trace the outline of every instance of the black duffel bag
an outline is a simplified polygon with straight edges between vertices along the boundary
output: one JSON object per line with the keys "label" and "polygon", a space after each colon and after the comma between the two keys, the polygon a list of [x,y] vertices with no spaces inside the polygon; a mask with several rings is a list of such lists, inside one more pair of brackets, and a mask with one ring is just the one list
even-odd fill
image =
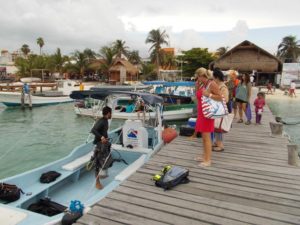
{"label": "black duffel bag", "polygon": [[0,183],[0,200],[5,201],[5,203],[9,203],[18,200],[20,197],[21,193],[24,194],[24,192],[19,188],[15,185],[4,183]]}
{"label": "black duffel bag", "polygon": [[42,174],[40,178],[40,182],[43,183],[49,183],[55,181],[61,174],[55,171],[49,171],[47,172]]}
{"label": "black duffel bag", "polygon": [[58,203],[52,201],[48,198],[44,198],[42,199],[41,199],[37,202],[30,205],[29,206],[27,209],[30,211],[38,213],[44,215],[49,216],[53,216],[59,214],[63,212],[68,208]]}

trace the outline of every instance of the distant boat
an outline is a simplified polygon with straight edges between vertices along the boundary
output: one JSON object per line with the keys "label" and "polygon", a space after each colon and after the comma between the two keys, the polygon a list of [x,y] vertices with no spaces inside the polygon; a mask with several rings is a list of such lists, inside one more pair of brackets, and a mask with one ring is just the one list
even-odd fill
{"label": "distant boat", "polygon": [[[41,92],[31,93],[32,106],[41,106],[55,104],[64,103],[73,101],[69,96],[70,93],[75,90],[79,90],[77,82],[69,80],[61,80],[54,83],[35,83],[39,81],[32,78],[22,78],[22,82],[26,83],[32,80],[34,83],[30,83],[29,86],[38,88],[53,87],[58,86],[57,90],[49,91],[45,91]],[[13,106],[21,106],[21,94],[22,96],[21,90],[17,92],[13,91],[0,91],[0,102],[8,107]],[[28,98],[25,98],[25,105],[29,104]],[[22,85],[18,84],[20,85],[15,85],[20,89],[22,89]]]}
{"label": "distant boat", "polygon": [[[140,119],[148,119],[154,117],[155,112],[151,106],[144,108],[142,112],[137,113],[138,109],[138,99],[133,99],[129,96],[122,96],[121,94],[115,93],[108,97],[105,102],[89,97],[93,95],[93,91],[86,91],[83,99],[75,101],[74,106],[74,110],[77,115],[83,116],[87,116],[96,118],[102,116],[102,109],[104,105],[108,105],[112,108],[113,112],[112,116],[116,119],[133,119],[131,120]],[[181,120],[185,119],[190,118],[193,112],[195,105],[191,97],[175,96],[166,94],[157,95],[164,99],[162,116],[164,121],[177,120]],[[127,107],[132,104],[135,106],[129,111],[126,110]]]}
{"label": "distant boat", "polygon": [[[32,204],[38,202],[41,198],[49,197],[51,200],[68,207],[72,200],[79,200],[87,207],[94,205],[118,186],[146,162],[154,154],[160,149],[163,144],[162,137],[162,122],[160,114],[160,109],[163,98],[145,93],[140,94],[131,92],[125,93],[124,91],[123,95],[134,95],[142,99],[147,104],[155,106],[156,114],[155,121],[158,121],[154,126],[147,122],[126,120],[123,126],[108,133],[112,144],[111,152],[113,158],[118,160],[108,170],[108,177],[100,180],[104,187],[101,191],[95,188],[95,178],[94,171],[87,172],[85,168],[91,157],[94,148],[92,143],[88,142],[74,149],[68,156],[49,164],[15,176],[1,180],[1,182],[18,185],[25,193],[19,200],[6,204],[0,204],[0,220],[12,225],[16,224],[21,225],[59,224],[64,214],[60,213],[51,217],[32,212],[26,209]],[[54,170],[62,174],[54,181],[48,184],[40,183],[39,179],[42,173]],[[96,98],[104,98],[107,94],[99,93]],[[73,94],[78,98],[81,92]],[[124,161],[128,164],[127,166]]]}

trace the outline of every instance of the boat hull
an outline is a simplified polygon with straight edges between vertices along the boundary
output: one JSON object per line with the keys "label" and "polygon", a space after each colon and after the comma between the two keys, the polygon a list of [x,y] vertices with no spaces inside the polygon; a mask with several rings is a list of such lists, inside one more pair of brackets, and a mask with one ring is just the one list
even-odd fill
{"label": "boat hull", "polygon": [[[74,101],[68,96],[56,97],[49,97],[37,96],[33,95],[31,96],[32,106],[40,106],[56,104],[70,102]],[[16,106],[20,106],[21,104],[21,93],[15,92],[0,92],[0,102],[7,106],[7,107]],[[27,99],[25,99],[25,105],[27,105],[29,104]]]}
{"label": "boat hull", "polygon": [[[130,149],[122,147],[120,144],[112,144],[112,157],[116,159],[124,159],[128,165],[121,161],[114,162],[113,166],[108,169],[108,177],[100,180],[104,187],[101,191],[95,188],[95,178],[94,171],[86,171],[85,162],[78,166],[78,160],[89,159],[92,154],[94,147],[92,143],[87,143],[75,148],[69,155],[62,159],[56,161],[49,164],[18,175],[1,180],[2,182],[14,184],[21,188],[27,194],[21,195],[20,199],[14,202],[5,205],[0,203],[0,212],[5,212],[11,210],[12,215],[12,224],[24,225],[59,224],[62,218],[63,213],[50,217],[32,212],[27,210],[29,205],[36,202],[40,199],[49,196],[51,200],[63,205],[68,206],[72,200],[78,200],[82,202],[86,208],[91,206],[102,199],[118,186],[146,162],[156,152],[160,149],[163,143],[160,141],[156,141],[152,149],[151,147],[142,149],[136,148]],[[43,172],[54,170],[62,174],[55,181],[48,184],[43,184],[39,182],[39,178]],[[120,128],[108,133],[114,143],[119,138]],[[7,216],[0,213],[0,221]],[[71,164],[74,167],[70,168]],[[18,222],[13,223],[14,220]]]}
{"label": "boat hull", "polygon": [[[182,109],[167,111],[163,112],[163,120],[167,121],[174,120],[181,120],[190,118],[192,116],[193,110],[192,108],[188,108],[186,109]],[[87,108],[82,108],[74,107],[75,113],[80,116],[86,116],[95,118],[99,118],[102,117],[102,111],[97,111],[90,108],[86,109]],[[135,120],[139,119],[143,119],[143,113],[140,113],[140,117],[138,117],[138,112],[130,113],[113,111],[112,118],[119,119],[124,119],[124,120],[128,119]],[[145,119],[149,121],[149,118],[155,118],[155,112],[151,112],[149,113],[145,113]]]}

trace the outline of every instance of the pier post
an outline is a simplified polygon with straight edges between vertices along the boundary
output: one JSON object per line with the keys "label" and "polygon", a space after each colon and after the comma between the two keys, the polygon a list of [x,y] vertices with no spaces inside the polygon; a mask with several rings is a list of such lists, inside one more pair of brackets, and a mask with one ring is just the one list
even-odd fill
{"label": "pier post", "polygon": [[294,166],[299,166],[299,159],[298,150],[298,146],[294,144],[290,144],[292,145],[287,145],[288,151],[288,164]]}
{"label": "pier post", "polygon": [[283,129],[283,125],[282,123],[270,122],[271,134],[272,137],[275,137],[282,136]]}

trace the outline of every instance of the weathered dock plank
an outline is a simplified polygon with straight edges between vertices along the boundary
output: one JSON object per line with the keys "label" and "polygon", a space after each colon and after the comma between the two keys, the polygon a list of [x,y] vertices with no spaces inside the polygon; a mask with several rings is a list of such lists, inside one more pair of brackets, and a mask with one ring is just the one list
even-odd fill
{"label": "weathered dock plank", "polygon": [[[268,123],[275,120],[267,107],[263,116],[263,125],[252,125],[248,126],[234,122],[232,130],[225,136],[225,152],[212,152],[212,167],[202,168],[193,158],[202,153],[202,146],[201,139],[195,139],[191,140],[185,137],[179,137],[167,145],[146,164],[124,182],[104,199],[95,205],[91,211],[77,222],[78,225],[99,224],[227,224],[231,225],[238,224],[272,224],[276,225],[287,224],[300,224],[300,168],[289,166],[287,162],[287,148],[288,140],[284,137],[271,137]],[[190,183],[178,186],[171,190],[165,191],[155,186],[150,178],[166,164],[182,166],[190,169]]]}

